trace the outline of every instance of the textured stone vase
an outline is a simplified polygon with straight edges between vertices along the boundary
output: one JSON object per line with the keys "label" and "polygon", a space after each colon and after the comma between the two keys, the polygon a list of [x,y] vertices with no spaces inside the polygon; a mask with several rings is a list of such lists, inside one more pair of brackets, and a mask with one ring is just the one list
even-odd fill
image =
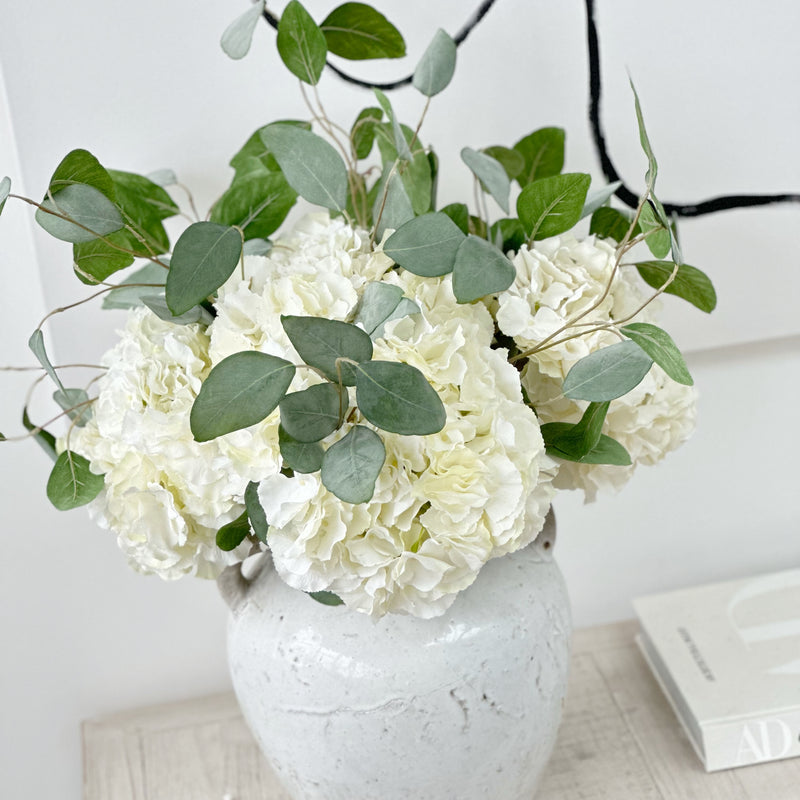
{"label": "textured stone vase", "polygon": [[564,583],[550,553],[550,539],[543,533],[532,545],[514,554],[490,561],[444,615],[431,620],[389,615],[377,621],[342,607],[325,606],[284,584],[268,561],[248,586],[233,569],[221,578],[221,589],[232,606],[228,647],[233,684],[244,715],[270,765],[294,800],[531,800],[554,743],[566,689],[571,622]]}

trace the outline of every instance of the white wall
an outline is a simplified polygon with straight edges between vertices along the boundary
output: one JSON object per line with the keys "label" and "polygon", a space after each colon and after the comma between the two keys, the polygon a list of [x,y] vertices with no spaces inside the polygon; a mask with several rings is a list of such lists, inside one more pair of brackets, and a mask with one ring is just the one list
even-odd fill
{"label": "white wall", "polygon": [[[577,497],[559,497],[560,559],[570,584],[578,625],[630,616],[629,598],[634,594],[799,563],[796,453],[800,442],[792,417],[800,384],[800,328],[794,302],[800,294],[800,207],[731,212],[684,224],[686,258],[714,276],[721,307],[710,317],[669,302],[670,330],[691,351],[690,364],[702,394],[699,428],[694,440],[656,469],[642,469],[623,494],[585,508]],[[7,796],[78,798],[80,782],[79,719],[130,706],[182,697],[225,687],[224,610],[212,584],[145,579],[127,570],[110,535],[94,529],[82,510],[61,514],[50,508],[43,493],[49,463],[34,445],[0,447],[2,533],[6,547],[0,575],[0,620],[2,625],[0,771]],[[19,153],[16,162],[5,108],[0,101],[0,170],[38,196],[59,159],[72,147],[87,147],[109,166],[142,172],[172,166],[206,206],[230,179],[226,160],[256,127],[272,119],[305,115],[293,82],[275,59],[272,30],[258,30],[254,51],[245,62],[230,63],[217,48],[218,35],[246,0],[151,0],[113,5],[95,0],[26,6],[0,0],[0,51]],[[642,170],[625,67],[637,83],[662,171],[663,198],[686,202],[725,192],[800,190],[800,166],[791,132],[800,125],[800,104],[779,78],[800,73],[794,34],[800,24],[800,4],[782,0],[731,9],[720,0],[675,0],[668,4],[597,0],[606,94],[605,118],[610,150],[626,180],[638,186]],[[462,145],[509,144],[535,127],[555,123],[568,128],[568,169],[598,173],[584,120],[586,101],[583,4],[578,0],[549,3],[501,0],[461,50],[456,81],[434,105],[422,136],[443,154],[443,202],[467,194],[470,178],[455,154]],[[23,213],[10,202],[0,222],[0,269],[5,303],[0,318],[1,362],[30,362],[23,344],[45,309],[83,295],[71,273],[68,249],[37,235],[38,271]],[[410,63],[390,64],[376,72],[388,78],[408,71],[438,24],[454,32],[473,6],[460,0],[378,4],[408,35]],[[61,316],[52,327],[60,359],[94,360],[107,346],[118,315],[80,312]],[[0,374],[0,431],[12,435],[28,378]],[[320,87],[328,109],[340,109],[346,125],[370,97],[327,76]],[[419,98],[408,89],[393,98],[407,118],[419,113]],[[308,0],[307,7],[321,19],[335,2]],[[367,64],[353,70],[371,76]]]}

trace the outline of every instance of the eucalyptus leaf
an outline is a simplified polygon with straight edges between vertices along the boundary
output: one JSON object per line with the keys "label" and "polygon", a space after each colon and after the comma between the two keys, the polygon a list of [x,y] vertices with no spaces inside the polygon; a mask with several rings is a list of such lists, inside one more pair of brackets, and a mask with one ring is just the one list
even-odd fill
{"label": "eucalyptus leaf", "polygon": [[508,218],[499,220],[493,224],[490,230],[490,238],[497,248],[506,254],[510,251],[518,251],[522,245],[527,242],[527,238],[524,228],[518,219],[514,218]]}
{"label": "eucalyptus leaf", "polygon": [[669,254],[671,245],[671,235],[668,226],[664,227],[662,223],[658,218],[649,203],[645,202],[642,207],[639,218],[639,226],[642,232],[646,237],[645,241],[648,248],[657,259],[663,259]]}
{"label": "eucalyptus leaf", "polygon": [[652,149],[645,125],[642,111],[638,94],[632,80],[630,80],[630,85],[634,95],[635,109],[640,138],[640,142],[643,150],[648,160],[648,169],[646,173],[646,181],[649,193],[653,191],[657,177],[658,167],[656,159]]}
{"label": "eucalyptus leaf", "polygon": [[379,434],[364,426],[356,425],[350,429],[346,436],[328,448],[323,458],[321,468],[321,480],[324,486],[337,497],[345,502],[354,504],[368,502],[374,494],[375,483],[385,461],[385,448]]}
{"label": "eucalyptus leaf", "polygon": [[105,236],[123,228],[125,223],[117,207],[99,190],[90,185],[77,183],[64,186],[52,200],[48,198],[44,200],[35,215],[35,219],[42,228],[55,238],[72,243],[90,242],[100,236]]}
{"label": "eucalyptus leaf", "polygon": [[10,193],[11,185],[11,181],[9,177],[5,176],[0,182],[0,213],[2,213],[3,208]]}
{"label": "eucalyptus leaf", "polygon": [[259,256],[267,256],[272,249],[272,242],[267,239],[261,238],[250,238],[245,241],[243,247],[243,255],[246,256],[254,255]]}
{"label": "eucalyptus leaf", "polygon": [[398,121],[391,103],[388,97],[379,88],[374,88],[373,91],[392,128],[394,145],[397,153],[397,158],[404,160],[411,160],[412,154],[408,142]]}
{"label": "eucalyptus leaf", "polygon": [[453,291],[459,303],[469,303],[485,296],[498,293],[509,288],[516,278],[516,269],[507,257],[493,245],[484,239],[471,235],[461,242],[457,252],[453,272]]}
{"label": "eucalyptus leaf", "polygon": [[285,394],[295,374],[296,367],[286,360],[256,351],[244,351],[228,356],[213,368],[203,383],[190,413],[190,427],[196,441],[205,442],[230,432],[248,427],[261,421],[274,411]]}
{"label": "eucalyptus leaf", "polygon": [[581,359],[570,370],[563,383],[562,392],[567,397],[578,400],[587,400],[600,403],[618,398],[637,386],[651,368],[653,360],[636,342],[628,340],[598,350]]}
{"label": "eucalyptus leaf", "polygon": [[146,178],[159,186],[164,187],[176,185],[178,181],[176,173],[172,169],[164,168],[152,172],[147,174]]}
{"label": "eucalyptus leaf", "polygon": [[55,507],[60,510],[69,510],[86,504],[93,500],[104,487],[104,477],[91,472],[89,461],[81,455],[66,450],[58,456],[48,480],[46,489],[48,498]]}
{"label": "eucalyptus leaf", "polygon": [[88,393],[84,389],[76,388],[58,389],[53,395],[53,399],[74,423],[78,427],[83,427],[88,421],[91,415]]}
{"label": "eucalyptus leaf", "polygon": [[413,156],[411,161],[402,166],[399,173],[415,217],[427,213],[431,207],[433,191],[433,179],[429,154],[423,151],[419,151]]}
{"label": "eucalyptus leaf", "polygon": [[[564,460],[587,464],[601,464],[621,466],[627,466],[632,463],[630,456],[625,448],[617,441],[607,435],[601,434],[597,443],[589,452],[580,457],[573,457],[570,452],[561,451],[554,445],[547,445],[547,454]],[[554,422],[542,424],[541,430],[546,442],[558,439],[569,435],[574,426],[569,423]]]}
{"label": "eucalyptus leaf", "polygon": [[378,428],[391,432],[408,435],[424,435],[438,432],[444,426],[446,415],[441,399],[419,370],[407,364],[383,361],[371,361],[356,366],[356,394],[358,408],[366,419]]}
{"label": "eucalyptus leaf", "polygon": [[412,82],[414,87],[424,95],[428,97],[432,97],[444,90],[450,82],[455,70],[457,54],[457,48],[453,39],[443,29],[438,29],[414,70]]}
{"label": "eucalyptus leaf", "polygon": [[405,269],[415,274],[426,277],[440,276],[452,272],[456,259],[456,255],[466,237],[448,215],[439,211],[410,219],[398,228],[387,240],[384,245],[384,253]]}
{"label": "eucalyptus leaf", "polygon": [[284,466],[289,468],[298,473],[307,474],[318,471],[321,467],[325,451],[318,442],[310,443],[301,443],[291,437],[281,426],[279,432],[279,441],[280,451]]}
{"label": "eucalyptus leaf", "polygon": [[578,461],[595,448],[600,440],[602,429],[610,403],[607,401],[602,403],[590,403],[584,412],[581,419],[577,424],[552,423],[541,425],[542,433],[548,453],[573,461]]}
{"label": "eucalyptus leaf", "polygon": [[210,218],[214,222],[242,229],[245,240],[256,238],[264,239],[278,229],[297,200],[297,194],[280,172],[252,172],[240,178],[235,178],[230,187],[214,205]]}
{"label": "eucalyptus leaf", "polygon": [[323,318],[298,316],[282,316],[281,321],[283,328],[295,349],[305,363],[322,371],[332,382],[339,383],[339,375],[344,386],[355,385],[354,365],[340,362],[337,370],[337,359],[348,359],[358,363],[368,361],[372,358],[373,348],[372,341],[367,333],[353,324]]}
{"label": "eucalyptus leaf", "polygon": [[250,526],[247,511],[244,511],[238,518],[224,525],[217,531],[216,538],[216,544],[219,549],[227,552],[233,550],[237,547],[246,539],[250,532]]}
{"label": "eucalyptus leaf", "polygon": [[[265,126],[261,127],[251,135],[245,143],[230,160],[229,165],[235,169],[235,180],[254,172],[275,172],[280,171],[280,167],[262,139],[261,132]],[[310,131],[312,126],[308,121],[294,120],[281,120],[280,124],[288,125]]]}
{"label": "eucalyptus leaf", "polygon": [[51,459],[55,462],[58,456],[56,448],[56,440],[54,436],[46,430],[35,425],[29,418],[27,406],[23,407],[22,423],[26,430],[32,434],[37,443]]}
{"label": "eucalyptus leaf", "polygon": [[[681,264],[673,281],[664,289],[665,293],[680,297],[703,311],[709,313],[716,307],[717,297],[713,286],[707,275],[695,267],[685,264]],[[647,261],[637,263],[636,267],[643,279],[653,288],[660,289],[666,282],[674,270],[675,264],[669,261]]]}
{"label": "eucalyptus leaf", "polygon": [[213,322],[214,316],[205,308],[201,305],[194,306],[182,314],[178,315],[174,315],[168,307],[165,297],[158,295],[146,295],[141,298],[143,304],[147,307],[162,320],[168,322],[179,325],[185,325],[197,323],[207,327]]}
{"label": "eucalyptus leaf", "polygon": [[274,123],[261,129],[260,134],[264,143],[274,156],[291,187],[300,195],[310,202],[337,211],[342,211],[346,206],[348,191],[347,169],[342,159],[331,144],[312,132],[284,123]]}
{"label": "eucalyptus leaf", "polygon": [[249,51],[256,26],[265,8],[265,0],[258,0],[255,4],[234,20],[226,29],[222,35],[220,43],[224,52],[232,59],[242,59]]}
{"label": "eucalyptus leaf", "polygon": [[298,442],[307,443],[320,441],[338,429],[341,424],[348,405],[346,392],[340,392],[338,386],[332,383],[321,383],[300,391],[287,394],[279,403],[281,425],[288,434]]}
{"label": "eucalyptus leaf", "polygon": [[547,127],[538,130],[522,138],[514,145],[514,149],[523,157],[524,166],[517,176],[518,184],[523,188],[535,180],[558,175],[564,166],[565,142],[565,131],[561,128]]}
{"label": "eucalyptus leaf", "polygon": [[453,203],[440,208],[440,213],[446,214],[457,226],[464,234],[469,233],[469,213],[467,205],[463,203]]}
{"label": "eucalyptus leaf", "polygon": [[368,157],[373,147],[375,138],[375,124],[381,121],[383,116],[383,112],[381,108],[371,107],[367,107],[360,112],[354,123],[350,133],[351,142],[357,159],[361,160]]}
{"label": "eucalyptus leaf", "polygon": [[620,328],[620,332],[635,342],[665,371],[668,376],[677,382],[686,385],[693,385],[693,380],[683,357],[676,344],[666,331],[657,326],[647,323],[631,323]]}
{"label": "eucalyptus leaf", "polygon": [[252,481],[247,484],[244,494],[244,499],[246,510],[253,532],[259,541],[266,544],[269,527],[265,512],[260,502],[258,495],[258,483]]}
{"label": "eucalyptus leaf", "polygon": [[54,196],[68,186],[76,184],[88,185],[96,189],[112,201],[116,200],[113,181],[107,171],[93,154],[83,149],[76,149],[69,152],[59,164],[50,179],[47,193]]}
{"label": "eucalyptus leaf", "polygon": [[398,29],[379,12],[370,6],[360,2],[348,2],[334,9],[320,25],[330,52],[341,57],[352,60],[358,60],[382,58],[399,58],[406,55],[406,48],[404,40]]}
{"label": "eucalyptus leaf", "polygon": [[353,322],[363,328],[371,337],[376,328],[381,325],[396,308],[403,296],[403,290],[399,287],[391,284],[373,281],[367,284],[357,307]]}
{"label": "eucalyptus leaf", "polygon": [[483,152],[497,161],[502,165],[509,179],[514,180],[521,174],[525,167],[525,160],[521,152],[514,149],[502,146],[492,146],[483,148]]}
{"label": "eucalyptus leaf", "polygon": [[165,296],[168,307],[174,316],[179,316],[199,304],[218,289],[232,274],[238,263],[242,253],[242,242],[239,230],[212,222],[197,222],[188,227],[176,242],[167,276]]}
{"label": "eucalyptus leaf", "polygon": [[163,295],[167,272],[161,265],[153,263],[149,263],[133,273],[122,281],[119,286],[105,295],[102,305],[102,309],[127,309],[136,307],[142,304],[143,297]]}
{"label": "eucalyptus leaf", "polygon": [[332,592],[323,590],[324,591],[308,592],[309,597],[310,597],[319,603],[329,606],[337,606],[344,605],[344,601],[339,596]]}
{"label": "eucalyptus leaf", "polygon": [[[592,214],[589,233],[604,238],[609,238],[618,243],[623,241],[632,223],[632,218],[619,210],[607,207],[600,207]],[[631,233],[631,237],[638,235],[641,231],[638,222]]]}
{"label": "eucalyptus leaf", "polygon": [[51,379],[58,387],[62,392],[65,388],[63,385],[47,354],[45,345],[43,331],[38,327],[30,336],[28,342],[28,346]]}
{"label": "eucalyptus leaf", "polygon": [[622,185],[622,181],[617,181],[610,184],[595,189],[591,189],[587,194],[580,217],[582,219],[593,214],[598,209],[604,206],[614,195],[617,190]]}
{"label": "eucalyptus leaf", "polygon": [[382,180],[383,188],[379,188],[373,210],[373,217],[376,221],[376,236],[381,239],[387,229],[398,229],[406,222],[414,217],[413,207],[402,180],[398,174],[387,167]]}
{"label": "eucalyptus leaf", "polygon": [[579,220],[591,179],[589,175],[581,173],[571,173],[539,179],[527,185],[520,194],[517,201],[517,210],[519,218],[531,240],[545,239],[569,231]]}
{"label": "eucalyptus leaf", "polygon": [[505,213],[509,213],[510,180],[502,164],[487,154],[466,147],[461,150],[461,157],[464,162],[471,170]]}
{"label": "eucalyptus leaf", "polygon": [[420,313],[422,311],[417,304],[408,298],[403,297],[395,308],[374,330],[370,335],[373,340],[381,338],[385,335],[385,326],[390,322],[394,320],[403,318],[411,315]]}
{"label": "eucalyptus leaf", "polygon": [[123,229],[103,238],[73,245],[73,263],[76,276],[85,284],[96,285],[104,281],[113,274],[133,264],[136,255],[146,258],[150,255],[130,230]]}
{"label": "eucalyptus leaf", "polygon": [[157,254],[165,252],[169,249],[169,238],[161,221],[178,214],[180,210],[177,205],[163,188],[145,177],[134,173],[112,170],[107,172],[113,180],[117,204],[127,222],[133,225],[141,237],[145,239],[147,246],[143,245],[136,240],[136,245],[132,248],[137,251],[137,255],[149,255],[151,251]]}
{"label": "eucalyptus leaf", "polygon": [[289,70],[302,81],[314,85],[318,82],[326,63],[327,47],[325,36],[310,15],[298,0],[290,0],[283,12],[278,25],[277,38],[277,46],[280,57]]}

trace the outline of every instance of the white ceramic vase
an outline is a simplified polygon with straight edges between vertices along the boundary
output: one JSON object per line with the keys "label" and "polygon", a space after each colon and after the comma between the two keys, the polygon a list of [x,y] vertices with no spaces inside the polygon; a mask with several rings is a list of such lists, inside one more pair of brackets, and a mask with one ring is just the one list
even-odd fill
{"label": "white ceramic vase", "polygon": [[554,743],[566,689],[571,623],[564,582],[550,552],[551,537],[543,534],[530,546],[514,554],[490,561],[444,616],[429,620],[391,614],[377,621],[341,606],[329,607],[286,585],[268,562],[247,586],[238,570],[229,570],[220,586],[232,606],[228,646],[233,683],[243,714],[276,775],[294,800],[531,800]]}

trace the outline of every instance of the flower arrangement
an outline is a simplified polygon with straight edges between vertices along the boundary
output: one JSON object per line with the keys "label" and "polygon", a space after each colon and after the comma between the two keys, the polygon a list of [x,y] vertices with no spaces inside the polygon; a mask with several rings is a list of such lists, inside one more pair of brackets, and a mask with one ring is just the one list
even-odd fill
{"label": "flower arrangement", "polygon": [[[204,218],[190,223],[172,245],[163,223],[181,210],[168,190],[177,182],[168,169],[145,176],[105,168],[86,150],[74,150],[57,166],[42,202],[18,197],[36,207],[36,221],[52,236],[72,244],[75,274],[110,308],[128,310],[124,327],[89,389],[67,387],[47,356],[41,326],[29,345],[56,387],[54,398],[69,421],[60,437],[24,417],[25,426],[56,460],[46,490],[61,510],[86,505],[97,524],[112,531],[134,569],[172,579],[186,575],[213,578],[257,549],[268,549],[283,580],[323,602],[340,603],[374,616],[397,612],[429,618],[443,613],[487,561],[522,548],[537,538],[556,491],[576,488],[592,501],[599,490],[620,489],[639,464],[654,464],[686,439],[695,424],[694,388],[683,358],[669,335],[655,324],[658,296],[671,293],[708,312],[716,305],[713,287],[702,271],[683,263],[675,229],[655,194],[657,165],[633,91],[641,141],[648,163],[646,191],[632,214],[610,207],[617,185],[592,190],[590,175],[564,172],[564,132],[542,127],[511,146],[464,147],[461,159],[474,176],[475,200],[437,207],[438,158],[421,138],[427,106],[447,87],[456,66],[456,43],[439,29],[413,73],[422,113],[414,126],[402,124],[382,91],[348,128],[326,115],[315,91],[329,52],[349,59],[394,58],[406,53],[402,35],[381,13],[362,3],[344,3],[318,25],[298,0],[290,0],[277,26],[277,51],[309,100],[310,120],[273,122],[257,130],[233,157],[234,180]],[[228,55],[242,57],[265,6],[261,0],[230,25],[221,42]],[[287,230],[281,228],[299,198],[315,208]],[[9,178],[0,181],[0,210],[10,194]]]}

